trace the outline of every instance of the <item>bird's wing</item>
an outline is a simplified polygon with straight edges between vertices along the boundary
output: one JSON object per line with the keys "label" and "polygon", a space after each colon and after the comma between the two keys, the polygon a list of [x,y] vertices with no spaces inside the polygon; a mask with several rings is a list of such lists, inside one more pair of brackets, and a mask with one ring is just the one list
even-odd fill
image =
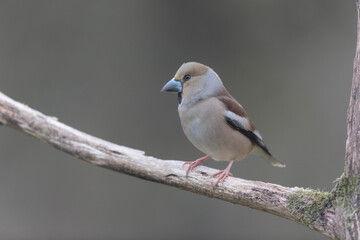
{"label": "bird's wing", "polygon": [[226,95],[222,95],[217,97],[219,101],[223,103],[226,109],[225,116],[225,120],[229,126],[238,131],[244,135],[255,144],[261,148],[265,153],[271,156],[271,154],[264,143],[260,134],[256,129],[254,125],[248,117],[244,109],[231,95],[227,93]]}

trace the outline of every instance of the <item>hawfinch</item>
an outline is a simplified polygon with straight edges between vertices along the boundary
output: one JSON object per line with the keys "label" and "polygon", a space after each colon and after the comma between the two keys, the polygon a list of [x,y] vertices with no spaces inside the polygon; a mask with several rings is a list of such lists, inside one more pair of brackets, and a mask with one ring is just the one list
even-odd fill
{"label": "hawfinch", "polygon": [[189,62],[183,64],[176,73],[174,78],[164,85],[161,92],[174,92],[178,94],[178,110],[183,130],[185,134],[192,144],[202,152],[207,155],[192,162],[186,162],[189,166],[186,172],[186,177],[192,169],[202,164],[202,162],[210,158],[220,161],[228,161],[229,163],[226,169],[218,172],[212,176],[219,176],[215,183],[215,187],[219,182],[224,182],[228,175],[232,176],[230,169],[234,161],[243,159],[250,154],[254,154],[262,157],[268,161],[271,165],[278,167],[285,167],[285,165],[273,157],[264,143],[262,137],[251,121],[248,117],[244,109],[229,93],[225,88],[221,80],[214,70],[209,67],[199,63],[193,62]]}

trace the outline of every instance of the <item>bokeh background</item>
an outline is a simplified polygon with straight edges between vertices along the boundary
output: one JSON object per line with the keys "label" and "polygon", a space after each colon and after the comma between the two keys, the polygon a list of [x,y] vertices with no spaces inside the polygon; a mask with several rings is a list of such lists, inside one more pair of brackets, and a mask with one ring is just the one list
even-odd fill
{"label": "bokeh background", "polygon": [[[301,186],[330,191],[334,181],[343,172],[346,131],[346,113],[351,85],[356,32],[356,13],[354,0],[304,1],[287,0],[229,1],[145,1],[0,1],[0,90],[11,97],[80,130],[119,144],[143,150],[149,155],[165,159],[193,160],[203,155],[188,142],[182,132],[177,113],[177,100],[175,95],[160,93],[161,87],[171,78],[183,62],[196,61],[209,65],[221,76],[227,89],[241,102],[260,131],[273,154],[288,165],[285,169],[273,168],[261,159],[252,156],[233,166],[232,171],[235,176],[247,179],[271,182],[287,186]],[[284,239],[327,239],[320,234],[287,220],[255,210],[138,179],[91,165],[50,147],[35,139],[2,125],[0,132],[0,239]],[[205,165],[222,169],[227,165],[209,160]]]}

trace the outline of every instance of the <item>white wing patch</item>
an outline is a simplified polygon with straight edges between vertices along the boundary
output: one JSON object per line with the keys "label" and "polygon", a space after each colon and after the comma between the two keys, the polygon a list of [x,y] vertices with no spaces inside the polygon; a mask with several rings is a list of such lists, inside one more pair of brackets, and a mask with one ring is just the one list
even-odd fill
{"label": "white wing patch", "polygon": [[255,130],[253,133],[262,140],[262,136],[260,134],[258,130]]}
{"label": "white wing patch", "polygon": [[[238,115],[233,112],[229,111],[226,111],[225,116],[226,114],[226,117],[230,118],[240,123],[243,129],[250,131],[251,131],[250,127],[250,123],[248,119],[243,117],[238,116]],[[258,130],[253,131],[253,132],[258,138],[262,140],[262,136],[260,134]]]}
{"label": "white wing patch", "polygon": [[238,116],[238,115],[233,112],[229,111],[226,111],[225,115],[227,115],[225,116],[238,122],[239,122],[244,129],[250,131],[250,124],[248,119],[243,117]]}

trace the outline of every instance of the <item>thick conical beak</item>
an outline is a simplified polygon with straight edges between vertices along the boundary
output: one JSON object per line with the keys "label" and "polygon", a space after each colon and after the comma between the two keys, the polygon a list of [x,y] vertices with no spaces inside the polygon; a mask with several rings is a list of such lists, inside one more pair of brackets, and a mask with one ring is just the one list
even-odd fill
{"label": "thick conical beak", "polygon": [[161,90],[161,92],[172,92],[177,93],[182,92],[182,85],[180,81],[175,80],[175,78],[174,78],[169,81],[169,82],[165,84]]}

